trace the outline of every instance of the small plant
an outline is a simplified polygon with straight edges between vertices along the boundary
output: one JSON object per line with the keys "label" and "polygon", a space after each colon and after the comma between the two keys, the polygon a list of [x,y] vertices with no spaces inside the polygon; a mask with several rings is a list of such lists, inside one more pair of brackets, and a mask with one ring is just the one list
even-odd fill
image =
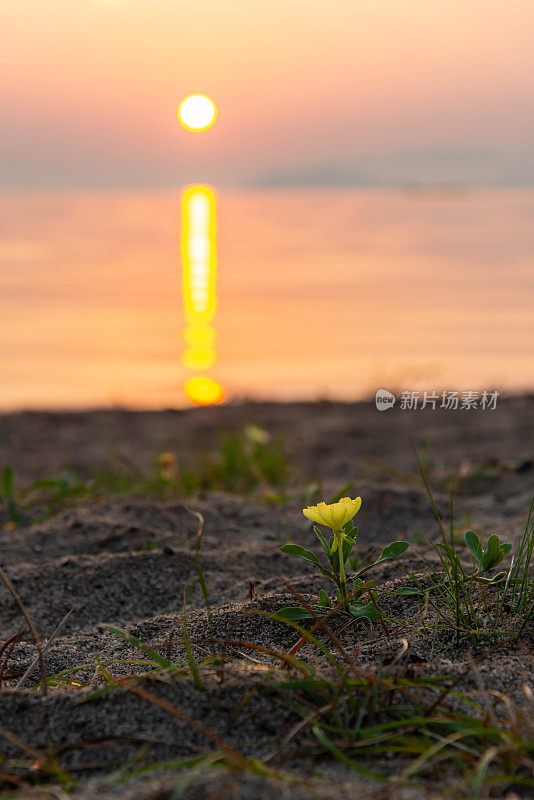
{"label": "small plant", "polygon": [[506,572],[500,572],[490,577],[487,574],[500,564],[512,545],[501,543],[499,537],[495,534],[489,537],[486,550],[483,549],[481,538],[472,531],[467,531],[464,538],[467,545],[473,556],[473,565],[471,571],[466,571],[453,542],[449,543],[444,539],[434,546],[439,555],[443,571],[443,582],[433,587],[440,595],[441,603],[436,606],[439,616],[455,630],[458,644],[462,634],[468,634],[474,644],[481,635],[495,634],[496,614],[489,614],[485,594],[481,592],[481,585],[500,587],[506,576]]}
{"label": "small plant", "polygon": [[[286,544],[278,548],[283,552],[313,563],[324,577],[328,578],[336,587],[336,598],[341,610],[356,618],[379,619],[381,615],[372,587],[374,583],[365,581],[363,576],[379,563],[398,557],[408,549],[409,543],[405,541],[394,542],[383,549],[378,559],[364,567],[347,574],[348,569],[357,563],[356,559],[349,559],[360,528],[351,524],[361,505],[361,498],[352,499],[345,497],[336,502],[328,504],[324,502],[302,509],[307,518],[332,530],[332,536],[327,540],[315,524],[313,528],[321,544],[327,560],[326,568],[314,553],[298,545]],[[314,616],[309,610],[300,607],[285,609],[278,613],[287,619],[301,619]],[[318,613],[324,613],[333,608],[331,599],[324,590],[320,590]],[[362,602],[365,596],[369,602]]]}
{"label": "small plant", "polygon": [[[432,544],[440,559],[442,571],[436,583],[423,587],[415,575],[411,575],[416,588],[408,587],[398,590],[399,594],[416,594],[425,595],[439,618],[441,625],[455,632],[456,644],[460,644],[461,639],[468,638],[474,644],[484,636],[506,635],[511,632],[499,629],[499,622],[504,606],[504,600],[508,599],[511,613],[523,613],[525,617],[520,633],[531,617],[534,606],[529,600],[534,597],[534,590],[530,573],[530,562],[534,547],[534,528],[530,525],[531,513],[519,548],[518,556],[513,558],[507,573],[503,571],[490,575],[493,570],[499,566],[512,547],[510,543],[503,543],[497,534],[490,535],[484,551],[482,540],[473,530],[465,532],[464,540],[472,555],[472,568],[466,568],[455,542],[453,518],[453,500],[451,494],[450,511],[450,528],[447,534],[430,487],[426,472],[417,452],[415,452],[422,480],[427,492],[440,532],[440,539]],[[432,579],[438,577],[429,563]],[[490,588],[492,592],[491,601],[487,593]]]}
{"label": "small plant", "polygon": [[467,584],[475,581],[482,584],[497,584],[503,581],[506,576],[506,572],[500,572],[490,577],[486,575],[501,563],[505,555],[510,552],[512,545],[508,543],[502,543],[496,533],[490,536],[487,543],[487,549],[483,550],[482,539],[474,531],[470,530],[465,533],[464,539],[466,544],[473,556],[473,567],[470,573],[466,571],[459,556],[458,552],[452,539],[448,542],[445,536],[439,543],[432,543],[438,553],[442,565],[444,580],[442,585],[448,587],[449,591],[457,591],[458,583]]}
{"label": "small plant", "polygon": [[531,564],[534,551],[534,523],[531,518],[534,508],[534,499],[533,497],[524,531],[519,543],[517,555],[514,556],[505,582],[504,594],[509,601],[511,612],[522,615],[523,621],[517,636],[523,631],[534,615],[534,583]]}
{"label": "small plant", "polygon": [[275,491],[283,495],[290,476],[290,467],[283,440],[279,438],[273,438],[270,433],[253,424],[247,424],[240,432],[227,434],[221,438],[218,451],[208,457],[205,464],[200,468],[197,482],[203,490],[221,489],[234,492],[250,492],[260,490],[270,496]]}
{"label": "small plant", "polygon": [[481,576],[498,566],[502,561],[505,555],[510,552],[512,545],[508,543],[502,544],[498,536],[494,534],[489,537],[487,544],[487,550],[483,550],[481,538],[480,539],[474,531],[470,530],[465,533],[465,541],[473,555],[477,568],[472,577],[476,580],[495,583],[502,579],[505,573],[499,573],[491,578],[482,578]]}
{"label": "small plant", "polygon": [[68,503],[80,499],[84,499],[88,493],[88,489],[85,483],[79,480],[75,475],[66,472],[49,478],[40,479],[34,482],[30,487],[28,491],[31,495],[34,503],[43,503],[46,507],[46,511],[43,516],[51,516]]}

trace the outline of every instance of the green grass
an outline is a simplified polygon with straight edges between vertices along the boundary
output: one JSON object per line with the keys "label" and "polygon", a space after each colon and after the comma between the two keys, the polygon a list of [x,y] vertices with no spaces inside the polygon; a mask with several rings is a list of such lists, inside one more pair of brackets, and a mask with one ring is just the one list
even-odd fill
{"label": "green grass", "polygon": [[268,493],[275,491],[283,493],[288,483],[291,472],[283,438],[273,438],[268,434],[255,426],[246,426],[242,433],[227,433],[221,437],[217,451],[205,459],[198,474],[189,474],[190,488],[212,489],[216,488],[232,492],[249,493],[259,488]]}
{"label": "green grass", "polygon": [[[523,534],[519,542],[517,555],[513,556],[507,570],[495,572],[512,549],[511,544],[501,542],[497,534],[489,536],[484,550],[483,537],[470,530],[464,534],[465,548],[459,546],[454,524],[453,487],[451,493],[449,512],[449,531],[445,529],[430,486],[424,465],[415,451],[422,481],[425,487],[438,525],[439,535],[437,542],[431,541],[439,559],[441,570],[437,572],[428,561],[425,585],[414,574],[410,573],[416,591],[422,596],[426,596],[439,621],[440,627],[454,631],[457,646],[468,639],[473,646],[485,639],[520,635],[534,614],[534,587],[531,562],[534,551],[534,524],[532,520],[533,500]],[[518,619],[522,623],[517,631]],[[403,593],[411,593],[408,587]]]}
{"label": "green grass", "polygon": [[197,496],[209,491],[225,491],[248,495],[256,494],[268,500],[283,502],[295,468],[291,463],[282,437],[273,437],[256,426],[248,425],[241,432],[221,434],[214,450],[180,454],[184,467],[171,453],[171,470],[161,464],[161,456],[155,456],[151,470],[143,470],[129,459],[117,458],[109,466],[94,468],[88,476],[83,477],[74,469],[66,468],[58,474],[41,478],[24,487],[17,487],[13,468],[8,464],[2,470],[0,482],[0,510],[3,506],[8,528],[15,529],[25,518],[25,522],[38,522],[51,516],[61,509],[81,502],[104,499],[111,496],[151,495],[163,499],[175,496],[186,497]]}
{"label": "green grass", "polygon": [[[361,668],[354,654],[346,652],[332,626],[335,614],[329,611],[309,629],[294,620],[262,614],[278,626],[277,637],[290,651],[246,641],[218,640],[211,628],[209,595],[200,563],[201,515],[195,549],[197,574],[205,601],[210,631],[208,639],[211,654],[198,662],[187,625],[186,592],[178,631],[186,656],[180,663],[171,662],[172,633],[165,657],[126,632],[108,626],[108,630],[142,654],[137,658],[82,663],[48,678],[47,687],[75,690],[89,685],[96,666],[104,683],[82,699],[97,704],[104,695],[114,690],[131,692],[142,706],[153,706],[197,729],[207,744],[196,754],[155,761],[143,750],[108,776],[109,785],[119,785],[134,777],[177,770],[176,786],[168,799],[185,797],[205,768],[249,773],[288,785],[306,783],[295,771],[321,777],[326,761],[338,764],[340,775],[349,770],[384,785],[387,792],[397,787],[430,786],[436,799],[505,797],[510,790],[534,795],[534,694],[525,686],[522,701],[485,689],[478,667],[485,656],[473,657],[482,642],[521,637],[534,614],[534,587],[532,571],[534,544],[533,503],[516,552],[509,563],[504,561],[509,549],[495,535],[486,541],[469,530],[462,546],[454,523],[452,498],[448,529],[443,523],[422,462],[417,462],[438,524],[439,536],[434,545],[439,565],[427,564],[426,576],[412,574],[413,584],[402,592],[415,611],[410,620],[384,618],[394,627],[396,636],[419,625],[431,638],[443,631],[450,633],[450,648],[462,647],[467,665],[462,675],[442,676],[412,669],[407,642],[389,662]],[[84,481],[67,472],[17,492],[11,469],[3,469],[1,492],[8,520],[16,525],[22,513],[38,508],[42,513],[53,513],[64,505],[109,494],[153,493],[162,497],[218,489],[283,497],[291,477],[282,443],[252,431],[222,437],[219,449],[207,455],[189,472],[164,473],[158,461],[148,475],[127,465],[122,472],[101,471]],[[243,685],[243,696],[231,713],[232,726],[247,718],[253,697],[260,696],[275,709],[281,705],[292,713],[291,722],[261,759],[239,749],[231,738],[217,733],[162,696],[159,686],[178,681],[186,682],[192,693],[228,680],[236,652],[253,654],[250,661],[269,664],[269,669],[256,671],[253,684]],[[21,756],[3,760],[0,770],[16,786],[20,780],[53,781],[69,791],[77,781],[61,767],[62,751],[42,753],[37,760],[20,742]],[[299,658],[294,645],[295,632],[307,647],[312,659]],[[118,676],[112,670],[127,666],[144,669],[143,674]],[[422,606],[432,609],[433,619],[423,620]],[[353,491],[347,484],[329,502]],[[310,486],[310,501],[318,498],[319,486]],[[281,624],[290,635],[280,633]]]}
{"label": "green grass", "polygon": [[523,615],[524,619],[521,631],[532,618],[534,607],[534,584],[532,572],[532,559],[534,551],[534,523],[533,519],[534,499],[532,500],[526,525],[519,546],[517,554],[514,558],[506,580],[506,588],[505,595],[509,597],[511,609],[517,613]]}
{"label": "green grass", "polygon": [[[388,787],[429,785],[442,791],[432,797],[457,798],[503,797],[509,787],[534,789],[532,766],[534,754],[534,705],[528,695],[521,709],[502,695],[497,701],[481,687],[478,693],[462,691],[460,684],[472,674],[479,677],[477,664],[471,663],[461,677],[414,676],[403,654],[387,666],[361,670],[341,648],[336,649],[333,630],[329,648],[312,633],[291,621],[285,625],[305,636],[309,645],[328,658],[329,667],[313,665],[272,648],[264,648],[266,654],[279,664],[256,674],[253,686],[243,684],[243,698],[235,710],[232,724],[237,724],[249,714],[249,704],[257,693],[275,708],[281,704],[291,712],[292,721],[263,760],[241,751],[232,741],[189,716],[187,712],[163,697],[157,687],[175,681],[191,681],[191,691],[205,691],[205,682],[213,678],[213,662],[209,658],[191,668],[191,650],[185,664],[172,664],[131,635],[117,629],[108,629],[142,653],[145,659],[116,662],[151,667],[150,673],[118,677],[108,672],[112,663],[101,665],[106,684],[83,699],[84,704],[98,702],[102,695],[116,689],[132,692],[141,704],[152,705],[198,728],[207,746],[192,757],[177,755],[162,762],[152,761],[143,751],[109,775],[106,781],[117,786],[132,778],[172,770],[182,773],[176,779],[176,787],[192,786],[203,768],[210,766],[267,777],[282,783],[303,783],[293,772],[293,766],[320,777],[325,760],[338,762],[341,770],[353,771]],[[61,774],[64,787],[74,780],[61,768],[61,754],[56,752],[54,762],[45,762],[42,775]],[[224,643],[257,653],[261,648],[251,642]],[[21,759],[4,762],[3,769],[20,774]],[[50,683],[72,680],[70,670],[49,679]],[[232,657],[226,652],[226,671],[230,670]],[[279,624],[279,618],[266,614]]]}

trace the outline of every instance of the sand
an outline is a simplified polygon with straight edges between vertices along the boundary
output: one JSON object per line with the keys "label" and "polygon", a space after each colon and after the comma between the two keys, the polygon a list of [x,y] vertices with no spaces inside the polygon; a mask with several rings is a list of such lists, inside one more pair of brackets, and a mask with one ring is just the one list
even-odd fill
{"label": "sand", "polygon": [[[270,655],[228,643],[242,641],[287,651],[299,638],[294,631],[259,614],[296,604],[287,584],[312,601],[321,585],[312,566],[279,553],[278,546],[289,539],[319,552],[302,509],[305,487],[320,480],[325,499],[351,481],[364,500],[358,518],[362,558],[397,538],[412,541],[403,564],[417,571],[436,559],[427,537],[437,538],[437,527],[424,489],[418,477],[410,436],[427,462],[441,513],[448,519],[448,478],[459,469],[461,478],[455,502],[457,528],[497,533],[511,542],[522,532],[534,490],[534,397],[501,399],[496,411],[378,411],[370,404],[249,404],[189,411],[133,412],[117,410],[77,413],[24,413],[0,416],[0,464],[12,464],[19,487],[68,467],[87,479],[99,467],[150,469],[158,452],[175,452],[180,466],[192,464],[198,452],[213,449],[222,430],[240,430],[249,421],[284,437],[293,472],[285,503],[267,499],[262,491],[243,496],[210,490],[197,497],[113,496],[66,504],[46,520],[35,522],[36,509],[23,510],[20,528],[0,531],[1,561],[45,641],[70,609],[76,608],[63,631],[44,656],[48,677],[70,669],[73,684],[50,689],[45,699],[33,688],[40,677],[36,668],[22,690],[14,687],[36,654],[30,633],[15,645],[7,661],[0,699],[0,754],[22,762],[15,774],[24,786],[4,781],[5,797],[61,797],[60,790],[32,785],[30,766],[40,752],[56,751],[61,764],[77,781],[73,798],[170,799],[185,773],[149,775],[114,787],[108,776],[142,752],[139,763],[160,761],[217,749],[217,743],[189,721],[198,720],[247,757],[268,758],[271,768],[288,770],[302,785],[208,767],[193,777],[183,796],[193,798],[339,797],[382,796],[380,786],[333,762],[322,761],[313,775],[308,760],[283,762],[276,749],[298,718],[277,698],[255,690],[242,710],[239,705],[252,688],[261,687],[266,668],[276,664]],[[368,633],[356,623],[341,633],[342,644],[358,668],[374,668],[394,660],[407,637],[411,667],[417,674],[460,675],[465,670],[469,653],[442,638],[436,646],[419,626]],[[199,662],[215,648],[226,660],[221,671],[209,666],[201,673],[205,691],[196,690],[188,678],[152,678],[142,686],[188,715],[181,719],[120,687],[80,704],[106,682],[96,660],[118,678],[146,671],[146,655],[108,630],[109,625],[125,630],[174,663],[187,659],[181,630],[186,593],[188,635]],[[517,644],[506,639],[481,662],[480,673],[487,685],[521,702],[522,685],[533,682],[532,632],[528,629]],[[0,587],[0,641],[5,641],[22,626],[20,612],[4,587]],[[210,628],[196,570],[195,551],[198,521],[191,509],[204,518],[201,563],[210,595],[213,619]],[[378,585],[394,590],[409,581],[396,562],[386,562],[372,574]],[[410,617],[412,599],[387,596],[384,607],[392,617]],[[325,660],[305,647],[301,657],[327,671]],[[394,789],[388,797],[418,797],[415,789]],[[0,525],[9,521],[2,507]],[[472,675],[465,684],[475,688]]]}

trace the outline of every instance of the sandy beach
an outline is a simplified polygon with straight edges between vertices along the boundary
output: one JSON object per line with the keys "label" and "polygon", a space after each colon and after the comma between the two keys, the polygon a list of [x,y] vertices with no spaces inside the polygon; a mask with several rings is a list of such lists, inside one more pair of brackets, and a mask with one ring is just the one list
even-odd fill
{"label": "sandy beach", "polygon": [[[5,503],[0,507],[0,561],[45,642],[72,607],[74,612],[43,658],[49,685],[46,698],[39,692],[39,669],[35,668],[21,689],[15,687],[37,654],[29,631],[1,653],[0,715],[1,797],[40,797],[107,798],[161,800],[175,798],[355,797],[438,797],[443,789],[427,775],[418,786],[381,784],[324,755],[314,759],[309,724],[298,728],[299,716],[277,691],[280,663],[270,650],[288,653],[301,634],[265,615],[296,604],[294,592],[313,604],[325,584],[312,565],[279,552],[282,543],[295,542],[319,554],[318,544],[301,510],[310,500],[328,499],[340,492],[360,497],[358,556],[362,561],[399,538],[411,543],[401,562],[387,561],[375,568],[373,578],[385,592],[382,607],[389,620],[387,632],[376,623],[370,631],[357,622],[333,625],[353,673],[386,670],[401,663],[408,677],[457,677],[459,689],[480,693],[480,683],[522,705],[525,684],[532,685],[533,645],[531,626],[520,634],[457,646],[450,630],[433,635],[418,621],[415,598],[392,593],[411,582],[405,571],[440,567],[431,543],[440,534],[412,450],[411,439],[424,462],[444,524],[449,522],[449,480],[457,475],[454,530],[460,538],[468,528],[515,544],[523,532],[534,490],[534,396],[502,398],[495,411],[377,411],[373,403],[248,403],[187,411],[135,412],[120,409],[66,413],[19,413],[0,416],[0,465],[12,466],[18,503],[16,527]],[[261,473],[256,486],[231,491],[213,483],[185,491],[182,476],[197,472],[208,457],[216,464],[224,436],[240,436],[248,424],[283,444],[286,467],[283,489]],[[0,586],[0,640],[7,643],[25,625],[14,599]],[[130,678],[154,669],[153,656],[110,630],[109,625],[127,632],[173,665],[186,665],[181,676],[160,673],[135,684]],[[216,753],[189,777],[182,794],[175,794],[185,772],[171,765],[166,771],[133,773],[144,765],[198,756]],[[175,484],[143,492],[141,476],[156,474],[159,454],[174,454]],[[53,489],[31,483],[63,474],[87,489],[52,497]],[[322,676],[333,670],[326,654],[307,643],[298,656]],[[261,759],[272,772],[221,769],[221,747],[227,758]],[[406,768],[407,760],[382,756],[361,762],[394,776]],[[204,518],[200,561],[211,603],[211,622],[198,578],[196,552],[199,517]],[[124,491],[90,487],[103,474],[124,477]],[[190,671],[188,648],[198,664],[198,676]],[[268,670],[274,670],[270,691],[265,691]],[[511,616],[507,624],[517,631],[521,621]],[[476,672],[468,670],[471,658],[478,659]],[[188,605],[184,638],[184,599]]]}

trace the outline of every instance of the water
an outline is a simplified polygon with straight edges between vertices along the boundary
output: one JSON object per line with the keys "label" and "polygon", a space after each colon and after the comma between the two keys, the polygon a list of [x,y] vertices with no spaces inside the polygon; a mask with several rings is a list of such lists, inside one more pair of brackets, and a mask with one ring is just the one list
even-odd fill
{"label": "water", "polygon": [[[211,324],[216,334],[215,363],[204,371],[223,387],[228,397],[293,398],[358,398],[381,386],[394,389],[468,389],[499,388],[510,391],[534,388],[534,193],[533,189],[456,192],[340,190],[219,191],[217,201],[217,308]],[[183,364],[185,322],[180,265],[180,191],[121,193],[22,193],[2,196],[0,235],[0,408],[79,407],[119,404],[135,407],[187,406],[184,383],[194,372]]]}

